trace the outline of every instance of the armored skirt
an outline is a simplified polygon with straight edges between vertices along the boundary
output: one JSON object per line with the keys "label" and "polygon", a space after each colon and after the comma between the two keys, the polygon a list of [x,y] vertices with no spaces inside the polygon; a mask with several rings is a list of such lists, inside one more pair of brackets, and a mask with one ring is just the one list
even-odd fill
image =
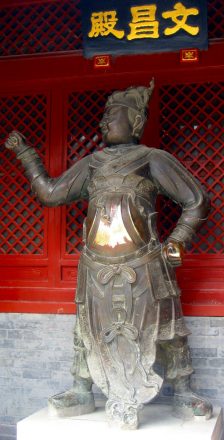
{"label": "armored skirt", "polygon": [[[85,349],[85,354],[89,372],[85,370],[77,372],[81,376],[90,377],[109,399],[108,403],[121,402],[137,407],[141,404],[148,402],[158,394],[163,381],[161,375],[157,373],[154,368],[156,360],[158,343],[171,340],[178,336],[183,337],[188,334],[182,315],[178,289],[173,274],[172,268],[168,267],[162,252],[163,247],[159,246],[151,252],[146,250],[142,256],[120,264],[118,263],[110,265],[92,260],[90,252],[83,254],[80,261],[77,297],[79,330]],[[83,361],[78,364],[82,370]]]}

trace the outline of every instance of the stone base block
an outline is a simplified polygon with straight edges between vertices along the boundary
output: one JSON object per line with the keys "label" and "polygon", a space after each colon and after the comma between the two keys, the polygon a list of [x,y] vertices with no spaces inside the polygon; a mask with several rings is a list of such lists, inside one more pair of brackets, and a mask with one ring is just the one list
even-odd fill
{"label": "stone base block", "polygon": [[47,440],[51,439],[58,440],[74,440],[74,438],[97,438],[97,440],[129,440],[143,440],[147,439],[166,440],[224,440],[224,429],[223,410],[219,409],[214,409],[214,416],[209,420],[204,420],[200,417],[186,421],[175,418],[172,414],[172,407],[168,405],[158,404],[149,404],[141,411],[139,429],[134,431],[127,431],[108,424],[105,413],[104,406],[98,406],[94,413],[68,418],[61,418],[51,415],[46,407],[21,421],[17,425],[17,440]]}

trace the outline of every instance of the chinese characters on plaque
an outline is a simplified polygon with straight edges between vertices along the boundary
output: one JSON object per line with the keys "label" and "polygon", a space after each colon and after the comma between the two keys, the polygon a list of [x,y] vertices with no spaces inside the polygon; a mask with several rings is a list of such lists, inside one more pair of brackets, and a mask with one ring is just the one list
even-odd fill
{"label": "chinese characters on plaque", "polygon": [[181,2],[170,0],[165,1],[159,0],[152,2],[137,0],[127,0],[124,2],[116,0],[94,0],[90,2],[87,0],[82,0],[82,12],[84,55],[87,57],[105,53],[114,55],[173,51],[185,48],[191,48],[195,47],[206,50],[208,41],[207,34],[207,0],[184,0]]}

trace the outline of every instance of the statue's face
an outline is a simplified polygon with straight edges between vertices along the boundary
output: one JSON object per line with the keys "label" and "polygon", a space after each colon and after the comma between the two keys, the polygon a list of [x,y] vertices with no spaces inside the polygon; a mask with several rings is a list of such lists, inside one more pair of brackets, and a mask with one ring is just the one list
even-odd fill
{"label": "statue's face", "polygon": [[103,141],[110,145],[123,144],[133,142],[132,127],[129,121],[128,114],[128,109],[129,108],[117,105],[109,107],[106,109],[100,125],[102,133]]}

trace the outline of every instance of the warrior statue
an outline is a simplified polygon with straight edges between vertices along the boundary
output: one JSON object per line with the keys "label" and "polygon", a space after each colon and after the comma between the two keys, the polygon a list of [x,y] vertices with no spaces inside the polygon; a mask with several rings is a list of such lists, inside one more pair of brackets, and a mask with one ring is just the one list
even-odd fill
{"label": "warrior statue", "polygon": [[[84,246],[79,263],[76,301],[77,313],[74,341],[75,359],[73,367],[74,384],[72,389],[49,399],[49,405],[60,415],[80,415],[94,410],[93,383],[97,385],[107,397],[106,412],[111,420],[115,420],[120,426],[133,429],[137,428],[139,409],[158,395],[164,380],[172,382],[174,390],[174,409],[177,415],[211,417],[212,407],[210,403],[192,392],[189,379],[193,372],[187,339],[189,333],[183,318],[180,300],[180,292],[175,277],[175,266],[181,264],[181,255],[186,244],[206,219],[209,208],[209,200],[200,185],[186,169],[170,154],[159,149],[147,147],[139,143],[147,118],[147,107],[154,85],[152,80],[149,87],[131,87],[124,91],[116,91],[108,98],[103,118],[100,124],[103,139],[107,146],[101,151],[89,155],[80,160],[58,178],[49,178],[36,151],[28,145],[22,135],[14,131],[9,136],[5,146],[14,151],[24,167],[34,193],[45,206],[52,207],[72,203],[79,199],[89,199],[88,213],[83,226]],[[182,207],[182,213],[175,227],[165,243],[160,243],[157,230],[155,205],[158,193],[167,196]]]}

